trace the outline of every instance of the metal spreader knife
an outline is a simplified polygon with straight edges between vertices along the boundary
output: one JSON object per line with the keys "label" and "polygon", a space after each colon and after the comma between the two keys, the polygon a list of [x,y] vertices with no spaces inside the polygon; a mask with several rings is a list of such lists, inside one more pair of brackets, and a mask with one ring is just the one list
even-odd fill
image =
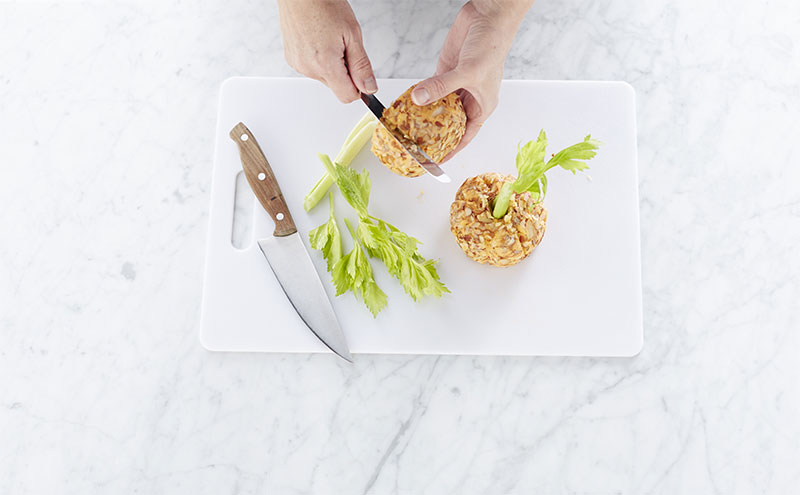
{"label": "metal spreader knife", "polygon": [[431,175],[439,181],[445,183],[451,182],[451,180],[437,164],[418,146],[409,139],[404,139],[397,129],[385,122],[383,115],[385,108],[375,95],[360,93],[361,99],[373,114],[377,117],[379,121],[399,144],[408,152],[427,173]]}
{"label": "metal spreader knife", "polygon": [[330,349],[345,360],[352,362],[352,357],[332,306],[316,270],[298,232],[270,165],[254,136],[243,123],[239,123],[229,133],[232,140],[237,143],[245,176],[256,197],[275,222],[275,229],[272,236],[256,241],[289,300],[302,320],[315,335]]}

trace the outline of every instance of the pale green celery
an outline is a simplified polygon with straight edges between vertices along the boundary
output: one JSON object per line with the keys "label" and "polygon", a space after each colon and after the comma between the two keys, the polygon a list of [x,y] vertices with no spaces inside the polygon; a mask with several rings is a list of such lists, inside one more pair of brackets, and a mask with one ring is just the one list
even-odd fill
{"label": "pale green celery", "polygon": [[334,165],[329,156],[324,154],[319,154],[318,152],[318,157],[322,163],[326,170],[326,176],[331,177],[332,182],[334,179],[333,177],[334,173]]}
{"label": "pale green celery", "polygon": [[566,148],[553,155],[549,160],[545,162],[547,138],[545,133],[542,129],[536,141],[531,141],[518,149],[516,161],[518,176],[514,182],[504,184],[494,202],[492,209],[493,218],[501,218],[507,213],[512,194],[528,192],[535,194],[534,201],[541,202],[546,194],[547,184],[545,173],[556,166],[575,173],[589,168],[586,162],[594,157],[602,143],[588,135],[580,142]]}
{"label": "pale green celery", "polygon": [[[366,113],[351,131],[342,146],[334,161],[338,164],[344,166],[348,166],[364,146],[370,138],[378,122],[371,113]],[[316,206],[334,182],[333,178],[330,173],[326,173],[323,177],[319,179],[312,189],[304,199],[304,209],[308,212]]]}
{"label": "pale green celery", "polygon": [[342,146],[342,149],[350,145],[354,138],[363,127],[368,124],[372,123],[373,128],[377,122],[373,114],[368,112],[364,115],[354,127],[349,134]]}
{"label": "pale green celery", "polygon": [[513,182],[505,182],[494,202],[493,213],[493,218],[502,218],[507,212],[509,205],[511,196],[513,193]]}
{"label": "pale green celery", "polygon": [[344,223],[345,221],[346,226],[349,231],[354,242],[356,248],[360,247],[359,239],[356,234],[356,231],[348,218],[344,218]]}

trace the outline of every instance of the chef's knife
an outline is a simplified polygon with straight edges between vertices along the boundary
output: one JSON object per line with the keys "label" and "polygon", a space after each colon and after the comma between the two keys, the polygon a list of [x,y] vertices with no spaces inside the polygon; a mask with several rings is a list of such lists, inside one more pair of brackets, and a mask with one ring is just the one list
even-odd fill
{"label": "chef's knife", "polygon": [[385,122],[383,118],[383,113],[385,108],[375,95],[361,93],[362,100],[392,136],[417,162],[428,173],[441,182],[448,183],[452,181],[435,162],[417,145],[411,140],[406,138],[402,134],[398,135],[399,131],[393,126]]}
{"label": "chef's knife", "polygon": [[335,353],[346,360],[353,362],[344,336],[333,309],[314,266],[298,232],[270,165],[252,133],[243,123],[239,123],[230,132],[230,137],[237,143],[245,176],[258,200],[275,222],[275,229],[273,235],[257,242],[289,300],[301,318],[312,332],[328,347]]}

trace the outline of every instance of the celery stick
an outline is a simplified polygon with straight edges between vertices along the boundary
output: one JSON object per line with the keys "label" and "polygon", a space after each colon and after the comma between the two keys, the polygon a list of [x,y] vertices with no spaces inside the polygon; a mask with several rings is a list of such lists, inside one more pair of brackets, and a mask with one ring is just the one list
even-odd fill
{"label": "celery stick", "polygon": [[377,124],[377,120],[373,120],[368,122],[362,126],[359,130],[340,150],[336,157],[335,162],[348,167],[350,163],[360,151],[366,143],[371,137]]}
{"label": "celery stick", "polygon": [[342,150],[349,145],[353,140],[353,139],[364,126],[372,122],[376,122],[374,115],[371,113],[366,113],[358,122],[350,132],[342,146]]}
{"label": "celery stick", "polygon": [[[370,112],[361,119],[351,131],[345,141],[335,159],[336,163],[343,166],[348,166],[370,138],[378,122]],[[327,173],[321,178],[320,178],[312,189],[304,199],[304,210],[309,211],[317,205],[331,186],[335,180]]]}
{"label": "celery stick", "polygon": [[493,211],[493,218],[502,218],[507,212],[509,207],[511,196],[513,192],[513,183],[509,182],[505,182],[494,202]]}

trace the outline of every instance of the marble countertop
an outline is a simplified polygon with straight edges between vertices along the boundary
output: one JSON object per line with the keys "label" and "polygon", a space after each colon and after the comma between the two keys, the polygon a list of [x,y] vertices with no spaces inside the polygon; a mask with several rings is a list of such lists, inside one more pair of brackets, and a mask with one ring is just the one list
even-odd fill
{"label": "marble countertop", "polygon": [[[539,0],[526,18],[505,66],[507,78],[627,80],[637,91],[639,143],[645,346],[633,359],[361,356],[352,367],[326,355],[210,354],[199,345],[197,335],[217,94],[220,82],[231,75],[293,75],[283,60],[275,6],[270,0],[184,1],[156,2],[0,2],[0,394],[0,493],[339,494],[495,494],[796,493],[800,482],[800,281],[800,172],[795,151],[800,121],[800,4],[794,0],[744,2],[677,0]],[[424,77],[430,73],[459,2],[354,1],[378,77]]]}

